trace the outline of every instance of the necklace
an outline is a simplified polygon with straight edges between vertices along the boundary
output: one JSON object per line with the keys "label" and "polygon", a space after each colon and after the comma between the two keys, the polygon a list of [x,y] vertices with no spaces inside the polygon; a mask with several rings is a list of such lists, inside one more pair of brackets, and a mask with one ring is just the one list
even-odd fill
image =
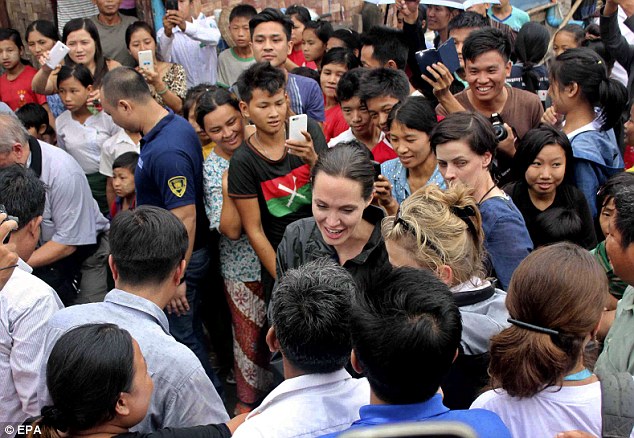
{"label": "necklace", "polygon": [[581,381],[586,379],[592,376],[592,374],[587,368],[583,370],[573,374],[568,375],[563,378],[564,381]]}
{"label": "necklace", "polygon": [[476,204],[480,205],[487,196],[488,195],[492,192],[492,190],[496,188],[496,186],[494,183],[485,193],[480,199],[478,203]]}
{"label": "necklace", "polygon": [[253,135],[254,140],[258,143],[258,146],[256,146],[256,149],[265,156],[268,160],[273,161],[274,161],[267,152],[266,150],[259,139],[257,132]]}

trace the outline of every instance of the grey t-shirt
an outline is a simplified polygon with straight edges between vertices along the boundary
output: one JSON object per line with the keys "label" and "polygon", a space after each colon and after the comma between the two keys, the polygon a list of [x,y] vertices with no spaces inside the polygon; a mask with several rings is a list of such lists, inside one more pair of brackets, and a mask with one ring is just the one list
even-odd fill
{"label": "grey t-shirt", "polygon": [[115,60],[123,65],[132,67],[136,66],[136,62],[129,52],[125,42],[125,32],[129,25],[139,20],[137,18],[119,14],[121,21],[118,25],[108,26],[100,22],[97,15],[90,17],[97,27],[101,42],[103,53],[106,58]]}
{"label": "grey t-shirt", "polygon": [[256,62],[254,57],[244,58],[239,57],[232,48],[230,48],[220,53],[218,57],[218,72],[217,85],[229,87],[236,82],[240,74]]}

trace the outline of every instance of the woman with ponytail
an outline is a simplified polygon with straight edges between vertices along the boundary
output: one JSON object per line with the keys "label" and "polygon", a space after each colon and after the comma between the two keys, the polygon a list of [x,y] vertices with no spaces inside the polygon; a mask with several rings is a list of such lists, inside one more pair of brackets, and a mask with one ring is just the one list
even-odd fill
{"label": "woman with ponytail", "polygon": [[593,217],[597,216],[596,195],[598,188],[605,183],[610,176],[622,170],[624,163],[612,128],[618,123],[629,97],[626,88],[616,80],[609,78],[606,63],[597,53],[587,48],[567,49],[550,64],[550,83],[549,94],[552,100],[552,107],[544,113],[543,121],[558,126],[565,116],[565,123],[562,128],[572,143],[574,159],[575,184],[584,194],[588,202]]}
{"label": "woman with ponytail", "polygon": [[113,324],[86,324],[72,329],[60,337],[51,351],[46,370],[46,382],[53,405],[43,407],[40,418],[35,420],[30,437],[36,438],[87,437],[150,438],[228,438],[243,420],[244,416],[237,417],[226,424],[197,426],[186,428],[168,428],[149,433],[131,432],[127,430],[140,422],[146,415],[154,386],[144,358],[138,344],[127,331]]}
{"label": "woman with ponytail", "polygon": [[510,75],[507,79],[507,83],[513,87],[529,91],[538,95],[543,105],[545,103],[549,86],[548,73],[546,66],[542,63],[548,51],[549,39],[549,33],[545,26],[536,22],[529,22],[521,28],[516,38],[514,51],[517,61],[512,67]]}
{"label": "woman with ponytail", "polygon": [[570,430],[582,430],[601,437],[601,388],[599,378],[587,369],[589,344],[596,336],[608,295],[608,284],[603,270],[590,253],[575,244],[560,243],[535,250],[520,264],[514,274],[507,294],[506,303],[510,316],[509,321],[512,325],[491,339],[489,373],[493,390],[487,391],[475,400],[470,408],[483,408],[497,413],[515,437],[554,437],[560,432]]}

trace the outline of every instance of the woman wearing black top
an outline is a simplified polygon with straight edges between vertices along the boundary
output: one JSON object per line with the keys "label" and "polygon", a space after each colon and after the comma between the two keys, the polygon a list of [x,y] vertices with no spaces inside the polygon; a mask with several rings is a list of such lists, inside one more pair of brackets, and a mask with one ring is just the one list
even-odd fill
{"label": "woman wearing black top", "polygon": [[127,430],[139,423],[146,415],[153,389],[153,384],[144,358],[137,343],[128,332],[113,324],[87,324],[75,328],[61,336],[52,349],[46,368],[47,385],[53,405],[42,408],[42,416],[33,423],[34,427],[29,436],[53,438],[66,437],[169,438],[229,438],[235,429],[244,421],[245,415],[239,416],[225,424],[199,426],[184,428],[167,428],[148,433],[131,432]]}
{"label": "woman wearing black top", "polygon": [[583,193],[574,186],[573,164],[573,154],[571,145],[566,135],[549,126],[541,125],[526,134],[517,149],[514,159],[514,170],[516,182],[508,184],[504,189],[511,197],[523,216],[531,238],[537,247],[558,241],[548,237],[551,233],[544,227],[551,225],[556,229],[558,224],[544,224],[539,218],[542,213],[555,209],[563,209],[577,215],[581,222],[581,231],[568,236],[564,240],[572,241],[587,249],[595,248],[597,242],[591,214]]}
{"label": "woman wearing black top", "polygon": [[388,257],[381,234],[381,221],[386,214],[381,208],[370,205],[373,196],[375,172],[368,149],[357,141],[340,144],[321,153],[312,171],[312,207],[313,217],[301,219],[287,226],[282,240],[277,250],[277,279],[281,277],[287,270],[298,267],[309,261],[324,257],[333,259],[347,269],[356,281],[366,284],[374,274],[389,266]]}

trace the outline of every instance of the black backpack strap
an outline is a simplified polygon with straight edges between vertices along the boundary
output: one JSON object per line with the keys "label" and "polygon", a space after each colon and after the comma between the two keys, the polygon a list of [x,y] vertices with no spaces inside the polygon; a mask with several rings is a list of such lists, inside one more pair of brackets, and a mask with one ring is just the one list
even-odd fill
{"label": "black backpack strap", "polygon": [[615,373],[601,375],[602,421],[602,437],[606,438],[629,438],[634,427],[634,381],[632,377],[629,373]]}

